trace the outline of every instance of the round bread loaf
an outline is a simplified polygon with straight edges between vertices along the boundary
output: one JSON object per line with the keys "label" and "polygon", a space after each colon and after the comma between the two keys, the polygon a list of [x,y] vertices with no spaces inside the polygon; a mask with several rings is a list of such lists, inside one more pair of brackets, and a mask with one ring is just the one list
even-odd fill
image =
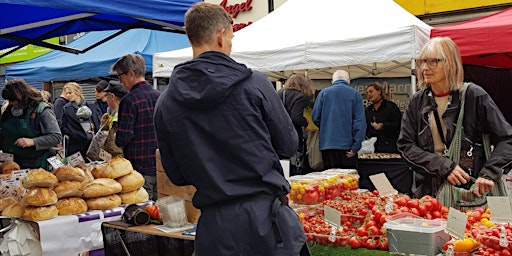
{"label": "round bread loaf", "polygon": [[94,168],[91,172],[95,178],[110,178],[115,179],[126,175],[132,172],[133,168],[129,160],[121,157],[113,157],[109,162],[104,165],[99,165]]}
{"label": "round bread loaf", "polygon": [[121,193],[125,193],[133,191],[143,186],[145,181],[143,176],[138,172],[134,170],[129,174],[116,179],[121,185],[122,189]]}
{"label": "round bread loaf", "polygon": [[57,195],[51,188],[41,188],[37,187],[29,190],[27,192],[23,198],[23,202],[27,205],[34,206],[46,206],[55,204],[58,200]]}
{"label": "round bread loaf", "polygon": [[39,206],[41,207],[33,206],[26,206],[23,212],[22,217],[23,219],[31,221],[41,221],[50,219],[54,218],[58,216],[58,211],[56,206],[55,205],[52,205],[48,206]]}
{"label": "round bread loaf", "polygon": [[10,205],[18,203],[18,200],[15,199],[17,198],[11,197],[0,198],[0,211],[2,211]]}
{"label": "round bread loaf", "polygon": [[115,180],[114,179],[106,178],[99,178],[94,180],[85,186],[83,197],[88,198],[92,198],[106,196],[114,194],[121,192],[122,188],[121,184]]}
{"label": "round bread loaf", "polygon": [[89,210],[106,210],[115,208],[120,206],[122,202],[120,197],[116,194],[112,195],[94,198],[90,198],[86,199],[87,205]]}
{"label": "round bread loaf", "polygon": [[62,166],[58,168],[52,173],[58,178],[59,181],[77,181],[82,182],[85,178],[85,174],[83,170],[79,168],[75,168],[70,166]]}
{"label": "round bread loaf", "polygon": [[56,176],[52,173],[45,170],[41,168],[37,169],[32,169],[25,177],[22,181],[22,184],[24,188],[29,189],[36,187],[52,188],[56,186],[58,182],[58,180]]}
{"label": "round bread loaf", "polygon": [[141,187],[138,189],[130,192],[124,193],[120,193],[119,195],[123,204],[133,204],[140,203],[148,201],[149,197],[149,195],[145,189],[143,188],[145,187]]}
{"label": "round bread loaf", "polygon": [[54,192],[56,193],[58,198],[73,197],[82,197],[83,193],[82,184],[80,181],[73,180],[73,181],[66,180],[58,183],[58,185],[54,188]]}
{"label": "round bread loaf", "polygon": [[19,217],[21,217],[26,206],[20,203],[15,203],[6,207],[2,212],[2,216]]}
{"label": "round bread loaf", "polygon": [[88,208],[86,201],[81,198],[77,197],[69,197],[65,198],[62,198],[57,201],[56,206],[58,210],[58,215],[63,215],[78,214],[86,212]]}
{"label": "round bread loaf", "polygon": [[20,166],[18,164],[10,160],[5,162],[0,165],[0,174],[10,174],[14,171],[16,170],[20,170]]}

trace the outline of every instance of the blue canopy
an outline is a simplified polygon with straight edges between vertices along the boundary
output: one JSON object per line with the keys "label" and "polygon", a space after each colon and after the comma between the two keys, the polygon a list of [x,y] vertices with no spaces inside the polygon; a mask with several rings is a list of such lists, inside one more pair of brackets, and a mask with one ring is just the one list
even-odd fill
{"label": "blue canopy", "polygon": [[[146,64],[146,71],[151,72],[153,68],[152,63],[152,57],[155,52],[160,52],[174,50],[191,46],[185,34],[173,33],[143,29],[132,29],[98,46],[83,54],[76,55],[58,51],[53,51],[28,61],[12,65],[6,67],[6,79],[22,78],[28,81],[65,81],[90,78],[110,75],[110,66],[120,57],[125,54],[132,53],[136,53],[140,54],[144,57]],[[95,32],[90,32],[70,43],[69,47],[76,47],[80,48],[92,44],[119,31],[97,31]]]}
{"label": "blue canopy", "polygon": [[81,32],[138,28],[145,28],[158,30],[183,31],[184,15],[191,5],[202,0],[150,0],[136,1],[114,0],[0,0],[0,49],[31,44],[42,46],[55,49],[60,49],[59,45],[54,45],[43,42],[42,40]]}

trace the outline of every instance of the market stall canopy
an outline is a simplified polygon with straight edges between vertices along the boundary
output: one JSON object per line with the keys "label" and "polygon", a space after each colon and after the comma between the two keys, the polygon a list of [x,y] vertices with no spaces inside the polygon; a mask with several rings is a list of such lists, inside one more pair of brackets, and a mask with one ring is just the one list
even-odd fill
{"label": "market stall canopy", "polygon": [[[121,56],[128,53],[136,53],[140,54],[144,57],[146,64],[146,71],[151,72],[153,68],[152,61],[152,55],[156,52],[167,51],[189,47],[190,45],[185,34],[172,33],[143,29],[132,29],[109,41],[83,54],[76,55],[58,51],[54,51],[30,60],[17,64],[6,66],[6,79],[22,78],[28,81],[65,81],[97,77],[110,75],[110,67]],[[84,47],[116,33],[118,31],[97,31],[95,32],[90,32],[70,43],[70,47]]]}
{"label": "market stall canopy", "polygon": [[468,21],[451,25],[436,27],[432,29],[430,37],[445,36],[449,37],[456,42],[459,47],[464,64],[469,64],[481,66],[485,66],[499,68],[512,68],[512,7],[494,14]]}
{"label": "market stall canopy", "polygon": [[114,0],[6,0],[0,0],[0,49],[18,46],[21,47],[28,44],[32,44],[70,52],[79,53],[76,49],[69,49],[64,46],[46,43],[42,40],[54,37],[89,31],[114,30],[127,30],[133,28],[144,28],[177,32],[183,31],[184,15],[191,5],[201,0],[152,0],[136,1]]}
{"label": "market stall canopy", "polygon": [[[411,75],[410,63],[421,47],[429,38],[431,27],[408,12],[392,0],[363,0],[351,1],[329,0],[288,0],[277,9],[245,28],[235,33],[231,56],[237,61],[245,64],[249,67],[266,73],[272,78],[285,78],[290,71],[307,70],[310,78],[321,77],[330,79],[333,70],[341,66],[349,70],[352,78],[361,77],[403,77]],[[169,77],[176,64],[192,59],[192,50],[188,48],[176,51],[157,53],[154,56],[155,67],[152,74],[156,77]]]}

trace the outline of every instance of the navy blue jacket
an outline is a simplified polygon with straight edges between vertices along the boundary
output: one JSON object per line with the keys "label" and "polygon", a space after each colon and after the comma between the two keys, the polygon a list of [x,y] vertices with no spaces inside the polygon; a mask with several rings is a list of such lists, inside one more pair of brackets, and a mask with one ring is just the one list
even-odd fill
{"label": "navy blue jacket", "polygon": [[171,77],[168,87],[158,99],[155,110],[155,126],[157,134],[158,145],[161,152],[164,168],[172,182],[178,185],[193,185],[198,189],[192,201],[197,208],[201,208],[222,202],[258,194],[266,194],[274,196],[286,195],[289,191],[289,184],[284,177],[279,158],[290,158],[297,148],[298,142],[296,132],[288,115],[270,82],[262,73],[254,71],[219,52],[206,52],[194,59],[176,66]]}
{"label": "navy blue jacket", "polygon": [[[68,135],[70,140],[67,140],[66,149],[66,156],[71,155],[79,151],[84,159],[86,158],[86,153],[91,141],[92,136],[88,136],[82,127],[76,115],[76,111],[72,104],[72,102],[68,102],[63,108],[62,125],[61,129],[62,131],[62,135]],[[86,102],[86,105],[91,109],[92,113],[92,122],[94,125],[94,131],[96,132],[100,124],[100,120],[96,112],[95,102]]]}

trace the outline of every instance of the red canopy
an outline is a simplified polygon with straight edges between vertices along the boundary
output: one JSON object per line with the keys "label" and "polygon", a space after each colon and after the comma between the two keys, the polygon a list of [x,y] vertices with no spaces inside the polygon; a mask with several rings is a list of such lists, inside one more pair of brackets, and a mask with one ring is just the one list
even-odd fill
{"label": "red canopy", "polygon": [[430,37],[445,36],[449,37],[456,42],[460,50],[464,64],[469,64],[483,66],[502,68],[512,68],[512,7],[491,15],[468,21],[451,25],[435,27],[431,30]]}

